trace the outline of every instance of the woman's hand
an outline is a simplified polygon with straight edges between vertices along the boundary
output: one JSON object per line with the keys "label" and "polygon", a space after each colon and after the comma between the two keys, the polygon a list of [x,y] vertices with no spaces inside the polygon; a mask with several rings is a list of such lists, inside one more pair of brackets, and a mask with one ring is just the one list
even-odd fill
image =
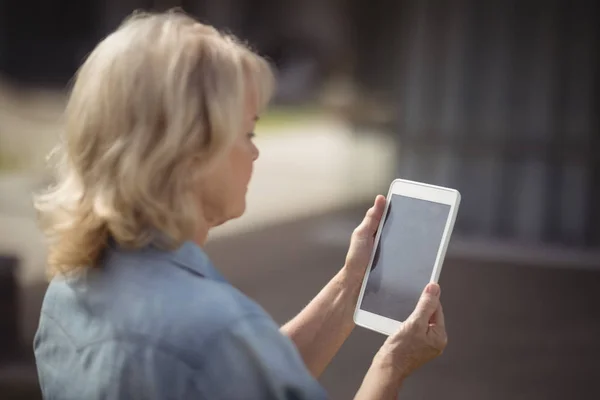
{"label": "woman's hand", "polygon": [[440,355],[446,347],[447,341],[443,311],[439,297],[440,293],[440,288],[437,284],[431,283],[424,290],[415,309],[408,319],[404,322],[398,332],[389,337],[376,355],[373,363],[383,368],[389,368],[397,374],[398,378],[402,380],[424,364]]}
{"label": "woman's hand", "polygon": [[437,284],[429,284],[425,289],[413,313],[402,325],[398,332],[388,338],[376,355],[370,368],[367,373],[359,390],[356,395],[355,400],[388,400],[396,399],[405,378],[425,363],[440,355],[446,346],[447,339],[442,308],[439,299],[440,289]]}
{"label": "woman's hand", "polygon": [[373,250],[375,237],[380,222],[385,209],[386,201],[385,196],[379,195],[375,199],[374,204],[367,212],[361,224],[353,231],[345,262],[344,269],[350,284],[357,285],[359,289],[363,279]]}

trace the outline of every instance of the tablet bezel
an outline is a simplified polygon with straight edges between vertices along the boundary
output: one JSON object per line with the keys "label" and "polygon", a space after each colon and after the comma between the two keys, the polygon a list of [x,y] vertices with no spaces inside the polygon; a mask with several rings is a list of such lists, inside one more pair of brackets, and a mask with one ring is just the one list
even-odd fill
{"label": "tablet bezel", "polygon": [[[396,179],[391,184],[387,197],[385,210],[378,228],[375,240],[374,250],[377,248],[380,239],[384,221],[387,215],[392,195],[399,195],[444,204],[450,205],[448,216],[432,272],[430,282],[437,282],[441,272],[444,259],[454,226],[461,197],[457,190],[403,179]],[[390,335],[399,329],[403,321],[399,321],[366,311],[360,308],[374,258],[375,252],[373,250],[362,284],[354,315],[354,320],[357,325],[386,335]]]}

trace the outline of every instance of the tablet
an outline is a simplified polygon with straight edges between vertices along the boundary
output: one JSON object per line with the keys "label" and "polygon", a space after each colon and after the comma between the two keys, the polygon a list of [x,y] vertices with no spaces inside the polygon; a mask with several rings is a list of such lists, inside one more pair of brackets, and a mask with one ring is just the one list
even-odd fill
{"label": "tablet", "polygon": [[407,180],[397,179],[392,182],[387,196],[386,207],[375,238],[374,250],[364,278],[353,320],[358,325],[388,335],[394,333],[413,311],[423,290],[428,283],[438,281],[461,199],[460,193],[456,190]]}

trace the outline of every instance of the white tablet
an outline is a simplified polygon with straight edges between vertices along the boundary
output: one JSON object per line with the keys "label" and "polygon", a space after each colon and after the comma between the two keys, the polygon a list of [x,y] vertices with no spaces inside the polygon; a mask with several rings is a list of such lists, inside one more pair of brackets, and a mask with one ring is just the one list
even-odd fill
{"label": "white tablet", "polygon": [[386,208],[376,235],[374,250],[362,286],[354,316],[355,324],[388,335],[394,333],[413,311],[422,292],[429,282],[437,282],[441,271],[447,247],[451,236],[461,197],[457,190],[404,180],[398,179],[392,182],[387,198]]}

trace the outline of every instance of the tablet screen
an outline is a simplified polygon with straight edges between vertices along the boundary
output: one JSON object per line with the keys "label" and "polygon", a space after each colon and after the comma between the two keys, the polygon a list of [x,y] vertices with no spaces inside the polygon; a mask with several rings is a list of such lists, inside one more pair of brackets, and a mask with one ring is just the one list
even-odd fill
{"label": "tablet screen", "polygon": [[392,195],[387,214],[366,286],[360,308],[366,311],[399,321],[404,321],[413,311],[422,291],[430,280],[450,210],[450,205],[398,195]]}

